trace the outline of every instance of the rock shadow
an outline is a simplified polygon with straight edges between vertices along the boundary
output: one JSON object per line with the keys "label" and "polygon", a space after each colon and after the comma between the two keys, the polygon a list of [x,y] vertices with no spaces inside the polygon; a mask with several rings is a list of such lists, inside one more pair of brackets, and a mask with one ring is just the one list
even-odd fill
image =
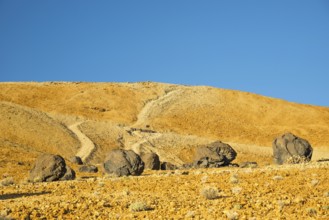
{"label": "rock shadow", "polygon": [[36,196],[50,194],[52,193],[49,191],[45,192],[41,192],[33,193],[16,193],[8,194],[0,195],[0,201],[2,200],[6,200],[19,198],[24,197]]}

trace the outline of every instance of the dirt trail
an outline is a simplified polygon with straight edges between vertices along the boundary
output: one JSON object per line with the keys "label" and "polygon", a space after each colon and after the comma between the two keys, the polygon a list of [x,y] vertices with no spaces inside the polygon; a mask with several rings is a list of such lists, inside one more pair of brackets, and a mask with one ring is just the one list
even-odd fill
{"label": "dirt trail", "polygon": [[152,100],[145,104],[144,108],[140,111],[138,115],[137,120],[132,126],[133,127],[137,127],[142,125],[146,123],[147,119],[150,118],[151,114],[158,111],[159,113],[163,109],[163,105],[164,106],[170,102],[174,97],[175,99],[175,95],[180,93],[183,91],[180,89],[175,89],[168,92],[162,96],[160,96],[156,99]]}
{"label": "dirt trail", "polygon": [[[165,152],[153,145],[151,142],[154,139],[161,137],[162,133],[158,133],[150,135],[145,135],[139,132],[133,132],[131,135],[140,140],[139,141],[128,144],[128,149],[132,149],[135,153],[139,154],[142,152],[153,152],[159,155],[160,158],[165,161],[170,161],[174,163],[180,165],[184,163],[174,155],[169,155]],[[170,104],[170,103],[178,94],[183,91],[180,89],[174,89],[161,96],[148,102],[139,113],[136,121],[131,127],[135,128],[139,127],[143,127],[147,122],[147,121],[153,114],[160,113],[166,105]]]}
{"label": "dirt trail", "polygon": [[76,156],[79,156],[82,160],[83,162],[87,161],[95,149],[95,145],[85,134],[80,131],[79,126],[79,125],[83,123],[84,122],[78,122],[74,124],[73,124],[67,127],[74,133],[75,133],[79,140],[81,145],[80,148],[81,149],[77,152]]}
{"label": "dirt trail", "polygon": [[137,137],[141,140],[131,145],[130,149],[134,151],[136,153],[140,155],[141,152],[152,152],[156,153],[160,158],[162,162],[163,161],[170,162],[176,165],[182,165],[185,163],[175,155],[167,152],[164,150],[152,144],[152,141],[158,138],[161,138],[162,134],[161,133],[157,133],[150,135],[146,135],[139,132],[134,132],[132,136]]}

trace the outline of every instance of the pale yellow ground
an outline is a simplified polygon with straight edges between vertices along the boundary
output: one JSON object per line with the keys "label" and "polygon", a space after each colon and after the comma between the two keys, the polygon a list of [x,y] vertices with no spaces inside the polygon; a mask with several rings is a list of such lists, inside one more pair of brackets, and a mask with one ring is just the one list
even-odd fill
{"label": "pale yellow ground", "polygon": [[[273,219],[329,219],[329,184],[327,180],[329,163],[313,164],[275,167],[277,166],[268,166],[260,168],[228,168],[189,170],[187,174],[182,171],[147,171],[142,176],[121,178],[105,177],[98,175],[83,178],[80,176],[77,180],[71,181],[47,183],[28,183],[5,187],[0,187],[0,209],[10,217],[20,219],[29,216],[33,219],[140,219]],[[200,192],[206,187],[213,187],[219,191],[218,198],[211,200],[206,199]],[[135,212],[128,207],[135,202],[143,202],[151,209],[147,211]],[[238,182],[232,181],[232,176],[238,180]],[[234,215],[238,218],[228,218]]]}

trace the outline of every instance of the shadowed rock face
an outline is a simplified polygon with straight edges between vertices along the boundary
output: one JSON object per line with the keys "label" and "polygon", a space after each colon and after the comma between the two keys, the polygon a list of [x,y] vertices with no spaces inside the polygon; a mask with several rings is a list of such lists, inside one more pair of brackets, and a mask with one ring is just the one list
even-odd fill
{"label": "shadowed rock face", "polygon": [[154,153],[145,153],[141,154],[141,157],[143,161],[145,164],[145,169],[155,170],[159,170],[160,168],[160,160],[158,155]]}
{"label": "shadowed rock face", "polygon": [[60,156],[59,155],[45,154],[41,154],[37,159],[34,166],[30,171],[29,176],[29,181],[34,182],[48,182],[62,180],[71,180],[75,178],[75,172],[70,167],[66,166],[65,160]]}
{"label": "shadowed rock face", "polygon": [[98,172],[98,168],[96,166],[92,165],[84,165],[79,168],[79,172],[95,173],[96,173]]}
{"label": "shadowed rock face", "polygon": [[78,165],[82,165],[83,163],[82,159],[78,156],[72,156],[74,157],[70,158],[70,162]]}
{"label": "shadowed rock face", "polygon": [[219,141],[217,141],[208,145],[202,146],[196,149],[195,160],[193,164],[193,167],[202,167],[200,168],[215,167],[226,166],[230,164],[230,162],[234,160],[236,158],[237,154],[235,150],[229,145]]}
{"label": "shadowed rock face", "polygon": [[141,159],[139,155],[137,155],[134,151],[130,150],[126,150],[116,149],[118,150],[113,150],[109,152],[107,156],[103,165],[105,170],[108,174],[114,174],[118,176],[127,176],[131,175],[136,176],[141,175],[144,170],[144,163]]}
{"label": "shadowed rock face", "polygon": [[[307,140],[300,138],[296,136],[291,133],[286,133],[281,136],[276,138],[273,142],[273,158],[275,163],[277,164],[281,164],[286,163],[288,159],[295,158],[303,158],[304,161],[310,161],[312,156],[313,150],[313,149]],[[299,161],[295,161],[296,164]]]}
{"label": "shadowed rock face", "polygon": [[175,165],[171,163],[167,162],[161,162],[160,169],[163,170],[175,170],[179,168]]}

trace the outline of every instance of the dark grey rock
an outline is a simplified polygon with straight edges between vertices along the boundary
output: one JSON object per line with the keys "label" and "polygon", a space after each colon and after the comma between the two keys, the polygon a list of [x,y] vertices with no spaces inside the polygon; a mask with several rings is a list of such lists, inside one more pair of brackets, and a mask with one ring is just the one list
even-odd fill
{"label": "dark grey rock", "polygon": [[72,156],[74,157],[70,158],[70,162],[78,165],[82,165],[83,163],[82,159],[78,156]]}
{"label": "dark grey rock", "polygon": [[179,168],[175,165],[169,162],[162,162],[160,166],[161,170],[175,170]]}
{"label": "dark grey rock", "polygon": [[313,150],[313,149],[307,140],[300,138],[296,136],[291,133],[286,133],[281,136],[277,137],[273,142],[272,149],[273,147],[273,157],[275,164],[292,163],[297,163],[310,161],[312,156]]}
{"label": "dark grey rock", "polygon": [[62,177],[58,180],[71,180],[75,179],[76,176],[75,171],[68,166],[66,166],[66,171],[63,177]]}
{"label": "dark grey rock", "polygon": [[194,167],[195,168],[215,168],[225,166],[227,166],[236,158],[237,154],[233,148],[229,145],[219,141],[217,141],[210,144],[199,147],[196,150],[195,157],[195,161],[190,166]]}
{"label": "dark grey rock", "polygon": [[84,166],[79,167],[79,172],[95,173],[96,173],[98,172],[98,168],[96,166],[92,165],[82,165]]}
{"label": "dark grey rock", "polygon": [[29,181],[32,182],[48,182],[60,180],[66,180],[73,179],[75,178],[75,174],[73,170],[71,168],[67,167],[65,161],[62,157],[58,155],[46,154],[41,154],[37,159],[34,166],[30,171],[29,176]]}
{"label": "dark grey rock", "polygon": [[139,155],[137,155],[134,151],[130,150],[126,150],[116,149],[118,150],[113,150],[109,152],[105,160],[103,165],[106,173],[110,174],[114,174],[118,176],[127,176],[131,175],[136,176],[141,175],[144,170],[144,163],[141,159]]}
{"label": "dark grey rock", "polygon": [[145,165],[145,169],[155,170],[159,170],[160,168],[160,160],[158,155],[154,153],[143,153],[142,155],[141,153],[141,158],[143,161]]}

